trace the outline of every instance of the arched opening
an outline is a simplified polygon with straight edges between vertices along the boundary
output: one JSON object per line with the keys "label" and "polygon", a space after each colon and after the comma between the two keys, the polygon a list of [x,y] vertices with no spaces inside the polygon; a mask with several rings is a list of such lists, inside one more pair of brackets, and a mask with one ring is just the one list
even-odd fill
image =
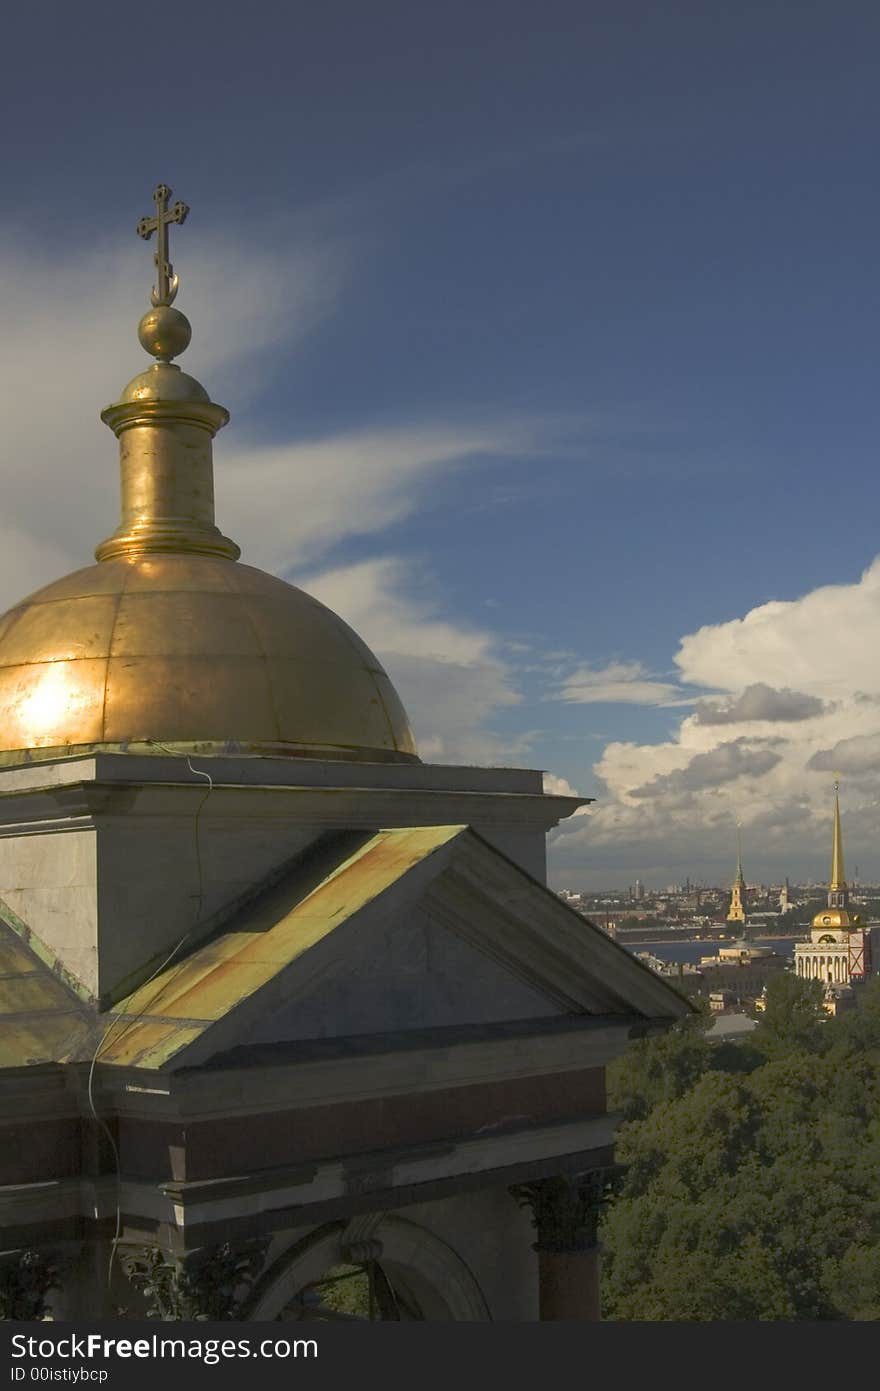
{"label": "arched opening", "polygon": [[489,1321],[491,1317],[484,1296],[468,1266],[452,1248],[426,1228],[397,1216],[377,1217],[368,1238],[355,1244],[346,1241],[346,1224],[341,1222],[322,1227],[285,1249],[260,1279],[246,1314],[248,1319],[286,1321]]}
{"label": "arched opening", "polygon": [[299,1288],[287,1306],[275,1316],[278,1321],[423,1321],[426,1316],[404,1280],[398,1279],[395,1271],[377,1259],[354,1263],[343,1263],[330,1267],[322,1277]]}

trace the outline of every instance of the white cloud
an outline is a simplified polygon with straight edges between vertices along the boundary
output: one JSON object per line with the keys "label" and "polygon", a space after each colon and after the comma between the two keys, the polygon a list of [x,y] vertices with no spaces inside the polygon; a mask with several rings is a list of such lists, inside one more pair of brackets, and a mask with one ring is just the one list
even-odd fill
{"label": "white cloud", "polygon": [[845,697],[857,690],[880,690],[880,652],[875,641],[866,641],[867,633],[876,634],[880,608],[880,558],[876,559],[857,583],[823,586],[794,601],[776,601],[754,608],[741,619],[718,625],[709,625],[683,638],[675,660],[685,681],[696,685],[730,691],[741,690],[759,681],[777,689],[785,687],[830,698],[839,692]]}
{"label": "white cloud", "polygon": [[310,559],[343,538],[378,533],[412,513],[420,502],[425,485],[441,471],[490,457],[517,457],[536,442],[541,424],[523,418],[444,426],[427,421],[383,429],[364,429],[306,441],[296,440],[274,447],[248,447],[224,456],[218,472],[218,515],[235,519],[231,529],[250,562],[276,571]]}
{"label": "white cloud", "polygon": [[[880,557],[854,583],[820,587],[796,600],[763,604],[734,621],[705,627],[682,638],[676,660],[682,681],[714,693],[681,719],[673,736],[655,744],[609,743],[594,768],[603,790],[590,816],[578,825],[564,824],[554,846],[554,860],[569,882],[577,871],[606,883],[660,864],[667,879],[706,872],[727,875],[735,852],[735,821],[740,819],[752,873],[767,877],[825,872],[830,838],[831,773],[839,770],[845,777],[842,793],[848,860],[880,879],[880,792],[875,779],[880,763],[880,569]],[[636,664],[630,664],[632,682],[642,679]]]}
{"label": "white cloud", "polygon": [[545,771],[543,775],[543,790],[547,795],[569,796],[574,797],[580,795],[564,777]]}
{"label": "white cloud", "polygon": [[[288,355],[340,301],[353,270],[354,248],[322,227],[320,237],[295,230],[272,246],[252,242],[244,259],[230,240],[202,235],[188,243],[188,256],[177,258],[183,281],[178,303],[194,324],[193,344],[181,361],[232,414],[232,422],[219,438],[215,452],[217,522],[242,545],[245,561],[279,572],[311,562],[345,538],[377,534],[413,512],[438,473],[490,458],[513,458],[571,432],[574,421],[512,413],[505,417],[410,421],[270,444],[247,439],[246,406],[273,384],[266,375],[280,349]],[[149,361],[136,340],[136,324],[147,307],[153,265],[147,248],[132,236],[132,245],[119,251],[73,254],[62,263],[32,247],[0,242],[0,288],[8,330],[0,340],[0,403],[4,432],[0,471],[4,505],[0,575],[0,610],[56,575],[90,562],[95,544],[115,529],[119,513],[118,450],[98,414]]]}
{"label": "white cloud", "polygon": [[520,702],[512,671],[493,635],[483,629],[450,622],[436,614],[430,602],[413,597],[418,587],[412,566],[395,557],[384,557],[301,577],[296,581],[345,619],[375,651],[390,675],[413,722],[420,755],[426,760],[484,764],[519,761],[531,741],[528,733],[506,738],[493,730],[492,722],[501,711]]}
{"label": "white cloud", "polygon": [[601,668],[583,664],[567,675],[556,694],[557,698],[569,703],[589,704],[598,703],[621,703],[664,706],[686,704],[689,700],[676,685],[652,679],[641,663],[616,661]]}
{"label": "white cloud", "polygon": [[[118,449],[98,414],[149,361],[136,341],[137,322],[148,306],[152,266],[147,249],[132,236],[133,247],[120,251],[70,255],[62,261],[20,244],[0,243],[0,281],[7,331],[0,340],[0,413],[4,422],[0,473],[4,502],[4,558],[0,574],[0,610],[63,571],[91,562],[94,545],[115,529],[119,514]],[[234,410],[243,406],[258,387],[258,372],[270,347],[294,343],[336,304],[349,271],[346,248],[328,241],[320,246],[291,242],[281,251],[257,247],[243,260],[229,241],[204,237],[184,272],[179,304],[192,319],[195,339],[182,365],[205,381],[215,398]]]}

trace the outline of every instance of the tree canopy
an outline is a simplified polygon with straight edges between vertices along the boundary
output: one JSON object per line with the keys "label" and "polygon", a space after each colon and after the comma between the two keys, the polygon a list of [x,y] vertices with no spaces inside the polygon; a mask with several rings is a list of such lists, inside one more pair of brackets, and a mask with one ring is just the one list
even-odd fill
{"label": "tree canopy", "polygon": [[787,973],[768,985],[767,1008],[758,1028],[744,1043],[709,1044],[706,1019],[697,1015],[663,1035],[638,1041],[609,1071],[609,1104],[624,1113],[617,1151],[624,1173],[602,1223],[605,1318],[627,1320],[880,1319],[880,980],[873,980],[860,989],[858,1009],[830,1020],[822,1008],[821,988]]}

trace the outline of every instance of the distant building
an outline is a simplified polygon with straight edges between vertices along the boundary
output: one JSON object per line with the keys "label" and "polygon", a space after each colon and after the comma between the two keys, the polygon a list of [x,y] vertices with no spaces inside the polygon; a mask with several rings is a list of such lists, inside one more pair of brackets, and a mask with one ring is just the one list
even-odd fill
{"label": "distant building", "polygon": [[827,907],[814,916],[808,941],[795,945],[795,972],[802,978],[819,980],[832,987],[847,987],[853,981],[859,982],[874,974],[880,961],[880,926],[867,926],[858,913],[850,911],[849,890],[845,877],[844,861],[838,789],[835,783],[831,880],[828,889]]}
{"label": "distant building", "polygon": [[701,958],[699,969],[704,981],[704,992],[730,990],[738,1000],[754,1000],[760,996],[769,979],[783,971],[786,965],[785,958],[766,947],[758,947],[742,940],[727,947],[721,947],[717,955]]}
{"label": "distant building", "polygon": [[710,991],[708,997],[710,1009],[714,1012],[719,1012],[723,1011],[735,1003],[735,995],[729,990],[719,990],[715,991]]}
{"label": "distant building", "polygon": [[830,1016],[834,1017],[855,1007],[856,1003],[856,995],[852,985],[838,985],[828,984],[825,988],[823,1003],[824,1009]]}

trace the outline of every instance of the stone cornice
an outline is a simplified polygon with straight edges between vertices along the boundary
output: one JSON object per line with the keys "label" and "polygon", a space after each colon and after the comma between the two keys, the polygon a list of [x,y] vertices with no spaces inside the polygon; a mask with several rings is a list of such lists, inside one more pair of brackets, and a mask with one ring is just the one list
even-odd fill
{"label": "stone cornice", "polygon": [[194,1121],[291,1111],[311,1106],[377,1099],[397,1095],[421,1094],[457,1087],[602,1067],[623,1051],[630,1035],[630,1020],[548,1020],[545,1031],[526,1030],[521,1037],[493,1037],[490,1028],[480,1040],[456,1040],[452,1028],[447,1041],[439,1046],[367,1052],[355,1055],[305,1059],[274,1066],[207,1068],[168,1074],[132,1069],[97,1067],[95,1093],[103,1110],[134,1119]]}
{"label": "stone cornice", "polygon": [[[92,1091],[100,1113],[151,1122],[212,1120],[284,1112],[324,1104],[337,1104],[411,1094],[601,1067],[622,1052],[632,1032],[632,1021],[617,1019],[570,1018],[548,1021],[539,1033],[533,1024],[510,1037],[508,1026],[481,1029],[482,1038],[457,1038],[451,1028],[445,1041],[434,1046],[365,1050],[342,1052],[330,1057],[306,1056],[274,1065],[212,1067],[165,1074],[131,1068],[96,1068]],[[65,1119],[91,1115],[87,1101],[88,1063],[0,1070],[0,1114],[10,1126],[25,1119]]]}
{"label": "stone cornice", "polygon": [[65,1235],[78,1242],[89,1226],[104,1231],[108,1240],[113,1236],[118,1203],[122,1218],[122,1242],[135,1242],[162,1232],[164,1243],[179,1251],[203,1245],[218,1230],[225,1239],[271,1233],[336,1217],[424,1202],[454,1193],[537,1180],[557,1173],[609,1167],[613,1162],[613,1129],[619,1117],[599,1117],[547,1131],[532,1131],[440,1151],[440,1147],[410,1152],[401,1168],[386,1166],[404,1160],[403,1152],[373,1153],[371,1170],[364,1166],[359,1183],[336,1163],[242,1175],[223,1189],[205,1184],[156,1186],[124,1178],[72,1179],[0,1188],[0,1225],[17,1243],[41,1238],[40,1230],[50,1230],[57,1245]]}
{"label": "stone cornice", "polygon": [[[269,784],[247,786],[216,783],[202,814],[204,822],[229,818],[278,820],[325,829],[461,824],[551,829],[580,806],[582,800],[528,793],[419,788],[278,786]],[[84,782],[0,790],[0,837],[87,829],[109,818],[192,817],[205,800],[205,782],[131,783]]]}

